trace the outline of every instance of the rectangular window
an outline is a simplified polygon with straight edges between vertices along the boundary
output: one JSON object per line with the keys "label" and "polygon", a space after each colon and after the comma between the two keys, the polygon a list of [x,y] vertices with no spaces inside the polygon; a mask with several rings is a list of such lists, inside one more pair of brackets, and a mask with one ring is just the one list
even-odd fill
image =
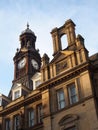
{"label": "rectangular window", "polygon": [[18,116],[17,114],[14,118],[14,130],[19,130],[20,122],[19,120],[20,118],[19,114]]}
{"label": "rectangular window", "polygon": [[35,126],[34,125],[34,110],[31,110],[28,112],[29,116],[28,114],[29,118],[29,127]]}
{"label": "rectangular window", "polygon": [[78,97],[75,84],[74,83],[69,85],[68,86],[68,90],[69,96],[70,104],[74,104],[74,103],[78,102]]}
{"label": "rectangular window", "polygon": [[5,130],[11,130],[11,126],[10,121],[8,118],[5,122]]}
{"label": "rectangular window", "polygon": [[19,90],[15,92],[14,95],[14,99],[16,99],[20,97],[20,91]]}
{"label": "rectangular window", "polygon": [[37,110],[38,118],[38,123],[42,123],[43,113],[43,109],[42,104],[41,104],[37,106]]}
{"label": "rectangular window", "polygon": [[41,84],[41,80],[37,80],[36,82],[35,80],[35,87],[39,86]]}
{"label": "rectangular window", "polygon": [[58,105],[58,109],[61,109],[65,107],[65,102],[64,93],[63,89],[61,89],[57,91],[57,97]]}

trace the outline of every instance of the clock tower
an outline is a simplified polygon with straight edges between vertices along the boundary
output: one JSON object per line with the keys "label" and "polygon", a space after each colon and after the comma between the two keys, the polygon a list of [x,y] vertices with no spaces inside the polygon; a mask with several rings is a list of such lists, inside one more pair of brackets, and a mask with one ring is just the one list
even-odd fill
{"label": "clock tower", "polygon": [[20,38],[20,49],[17,49],[17,51],[13,59],[14,61],[14,75],[13,86],[18,83],[20,83],[28,88],[32,90],[33,88],[33,84],[31,79],[32,77],[35,73],[40,71],[41,63],[41,58],[39,52],[36,48],[35,46],[36,38],[36,37],[34,33],[30,28],[29,30],[29,26],[27,23],[27,28],[21,33]]}

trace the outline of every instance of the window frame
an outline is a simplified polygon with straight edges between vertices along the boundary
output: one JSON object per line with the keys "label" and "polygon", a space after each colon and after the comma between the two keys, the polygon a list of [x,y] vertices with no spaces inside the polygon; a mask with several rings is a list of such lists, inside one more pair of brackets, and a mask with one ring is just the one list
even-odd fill
{"label": "window frame", "polygon": [[[33,127],[35,124],[35,116],[34,109],[29,109],[28,112],[28,125],[29,127]],[[31,112],[33,112],[33,119],[31,116]],[[33,122],[33,126],[32,124]]]}
{"label": "window frame", "polygon": [[11,120],[10,119],[6,119],[5,122],[5,130],[11,130]]}
{"label": "window frame", "polygon": [[[69,102],[71,105],[77,103],[79,100],[77,87],[75,83],[75,82],[71,83],[67,85],[68,94]],[[71,88],[72,89],[75,88],[75,92],[72,92]],[[74,100],[75,98],[75,102]]]}
{"label": "window frame", "polygon": [[[18,90],[14,92],[14,100],[20,97],[21,93],[20,95],[20,90]],[[18,91],[18,96],[16,96],[16,94]]]}
{"label": "window frame", "polygon": [[41,79],[37,79],[36,81],[35,79],[35,88],[37,88],[41,83]]}
{"label": "window frame", "polygon": [[[42,122],[43,116],[43,108],[42,104],[38,104],[40,105],[37,105],[37,123],[42,123],[43,121]],[[41,108],[41,109],[40,110],[40,108]]]}
{"label": "window frame", "polygon": [[[60,110],[64,108],[65,108],[66,104],[65,99],[65,95],[64,90],[65,89],[61,88],[56,91],[57,97],[57,106],[58,110]],[[61,94],[63,94],[63,99],[60,99]],[[63,102],[63,106],[62,108],[62,104]]]}
{"label": "window frame", "polygon": [[[15,115],[14,118],[14,130],[19,130],[20,126],[20,115]],[[17,119],[16,120],[16,118],[17,118]]]}
{"label": "window frame", "polygon": [[63,116],[59,122],[60,130],[71,130],[71,128],[76,128],[74,129],[79,130],[78,124],[79,116],[75,114],[68,114],[64,116],[64,118]]}

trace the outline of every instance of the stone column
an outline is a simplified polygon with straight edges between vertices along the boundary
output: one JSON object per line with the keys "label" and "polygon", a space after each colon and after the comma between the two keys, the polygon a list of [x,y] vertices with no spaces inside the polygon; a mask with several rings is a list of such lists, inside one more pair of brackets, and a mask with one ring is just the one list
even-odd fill
{"label": "stone column", "polygon": [[81,54],[83,61],[83,62],[87,61],[88,53],[84,48],[82,49],[81,50]]}
{"label": "stone column", "polygon": [[49,90],[46,90],[42,92],[42,100],[43,110],[44,108],[43,112],[44,116],[46,116],[50,114],[50,101]]}
{"label": "stone column", "polygon": [[53,55],[54,55],[59,51],[63,48],[61,48],[61,43],[60,39],[59,32],[58,28],[54,28],[51,33],[53,41],[53,47],[54,51]]}
{"label": "stone column", "polygon": [[80,59],[79,51],[76,52],[77,62],[79,66],[80,62],[81,64]]}
{"label": "stone column", "polygon": [[45,81],[48,80],[48,70],[46,65],[45,70]]}
{"label": "stone column", "polygon": [[71,21],[70,19],[65,22],[65,27],[68,41],[68,46],[75,45],[76,36],[75,33],[75,25],[72,20]]}
{"label": "stone column", "polygon": [[46,91],[42,92],[42,98],[43,112],[43,118],[44,130],[51,130],[51,122],[50,109],[50,91],[48,90],[44,90]]}
{"label": "stone column", "polygon": [[13,126],[14,122],[14,117],[12,116],[10,117],[11,125],[11,130],[15,129],[14,128],[14,124]]}
{"label": "stone column", "polygon": [[75,63],[76,60],[74,54],[71,55],[72,59],[72,66],[75,67],[76,65],[76,61]]}
{"label": "stone column", "polygon": [[50,78],[53,78],[53,65],[50,65]]}
{"label": "stone column", "polygon": [[57,76],[56,75],[56,67],[54,63],[53,65],[53,77]]}

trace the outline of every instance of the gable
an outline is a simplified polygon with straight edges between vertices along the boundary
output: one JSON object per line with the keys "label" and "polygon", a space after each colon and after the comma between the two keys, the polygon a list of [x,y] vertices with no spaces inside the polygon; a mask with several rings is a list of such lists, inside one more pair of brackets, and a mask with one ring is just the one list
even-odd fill
{"label": "gable", "polygon": [[66,51],[60,51],[53,59],[50,63],[56,63],[66,58],[70,55],[74,53],[74,51],[70,51],[66,50],[68,51],[64,50]]}
{"label": "gable", "polygon": [[12,86],[12,90],[14,90],[14,89],[22,87],[22,84],[20,83],[16,83]]}

